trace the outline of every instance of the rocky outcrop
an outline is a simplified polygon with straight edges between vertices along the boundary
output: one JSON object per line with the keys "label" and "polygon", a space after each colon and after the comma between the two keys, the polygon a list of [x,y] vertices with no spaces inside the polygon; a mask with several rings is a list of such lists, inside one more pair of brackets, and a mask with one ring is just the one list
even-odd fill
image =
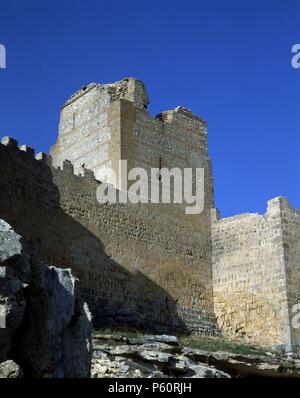
{"label": "rocky outcrop", "polygon": [[0,378],[22,378],[23,376],[22,370],[21,370],[20,366],[13,361],[11,359],[0,364]]}
{"label": "rocky outcrop", "polygon": [[103,335],[95,333],[94,338],[94,345],[92,365],[92,378],[139,378],[143,377],[154,378],[158,377],[162,378],[184,378],[188,377],[195,378],[223,378],[270,377],[300,377],[300,360],[292,357],[279,357],[271,353],[263,355],[244,355],[218,351],[210,352],[181,346],[175,336],[143,336],[139,338],[127,338],[120,335]]}
{"label": "rocky outcrop", "polygon": [[159,336],[146,335],[141,338],[128,339],[121,336],[101,335],[94,334],[94,345],[92,365],[92,377],[95,378],[163,378],[176,377],[183,378],[187,377],[196,378],[230,378],[228,374],[204,363],[193,360],[184,354],[183,349],[179,344],[175,336],[169,336],[165,335]]}
{"label": "rocky outcrop", "polygon": [[228,373],[233,377],[239,378],[244,377],[287,377],[300,378],[300,360],[289,356],[277,356],[273,353],[269,352],[264,355],[244,355],[220,351],[214,352],[209,352],[185,347],[183,350],[183,354],[194,361],[204,362],[219,369],[223,370]]}
{"label": "rocky outcrop", "polygon": [[0,262],[4,265],[7,260],[11,260],[22,253],[22,246],[19,239],[20,238],[14,231],[10,225],[3,220],[0,220]]}
{"label": "rocky outcrop", "polygon": [[16,330],[20,325],[24,315],[25,308],[24,287],[25,289],[30,268],[29,257],[22,253],[22,248],[20,240],[20,236],[15,233],[9,224],[0,219],[0,362],[5,361],[11,348],[11,340]]}
{"label": "rocky outcrop", "polygon": [[71,269],[60,269],[37,261],[23,252],[21,239],[6,222],[0,221],[0,295],[0,316],[2,320],[2,328],[0,328],[0,363],[9,359],[14,359],[23,369],[25,376],[38,377],[89,377],[91,361],[91,316],[87,306],[81,298],[77,280],[72,274]]}
{"label": "rocky outcrop", "polygon": [[32,376],[37,377],[89,377],[90,367],[91,339],[91,317],[87,307],[81,299],[78,289],[78,280],[74,277],[69,269],[60,269],[42,264],[32,263],[29,283],[25,294],[27,306],[23,324],[18,333],[21,343],[18,349],[25,367],[29,369]]}

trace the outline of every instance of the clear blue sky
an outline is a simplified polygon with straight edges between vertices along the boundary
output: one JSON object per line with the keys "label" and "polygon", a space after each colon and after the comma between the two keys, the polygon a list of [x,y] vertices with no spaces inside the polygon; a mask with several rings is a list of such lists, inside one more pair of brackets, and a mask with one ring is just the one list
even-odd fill
{"label": "clear blue sky", "polygon": [[300,0],[221,0],[149,1],[133,0],[121,1],[83,0],[37,1],[1,0],[0,15],[0,42],[7,47],[7,69],[0,69],[0,135],[17,137],[19,143],[32,146],[38,151],[47,151],[56,140],[60,107],[70,94],[89,82],[112,82],[132,75],[145,82],[151,102],[150,107],[151,114],[180,105],[188,107],[208,121],[209,152],[212,157],[215,183],[216,204],[224,217],[242,212],[264,212],[267,199],[280,195],[287,196],[293,205],[300,208],[300,69],[296,70],[291,67],[291,46],[300,42]]}

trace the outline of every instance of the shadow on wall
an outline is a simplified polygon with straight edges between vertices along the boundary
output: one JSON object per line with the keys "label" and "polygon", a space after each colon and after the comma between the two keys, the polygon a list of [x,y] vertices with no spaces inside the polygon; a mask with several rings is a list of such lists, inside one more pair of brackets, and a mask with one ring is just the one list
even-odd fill
{"label": "shadow on wall", "polygon": [[[94,316],[95,326],[114,326],[118,324],[130,325],[153,331],[163,331],[163,326],[171,326],[175,329],[184,331],[184,324],[177,314],[176,304],[172,297],[162,288],[156,284],[139,271],[131,272],[123,267],[106,254],[103,243],[94,234],[73,218],[69,214],[78,214],[82,211],[79,204],[77,208],[68,208],[68,215],[61,205],[61,199],[59,190],[53,179],[53,174],[58,172],[45,162],[35,160],[31,153],[18,150],[15,146],[11,147],[0,144],[0,165],[2,172],[0,178],[0,218],[8,222],[23,239],[25,243],[26,251],[36,259],[57,267],[71,268],[80,281],[83,293]],[[72,190],[72,186],[65,183],[64,190]]]}

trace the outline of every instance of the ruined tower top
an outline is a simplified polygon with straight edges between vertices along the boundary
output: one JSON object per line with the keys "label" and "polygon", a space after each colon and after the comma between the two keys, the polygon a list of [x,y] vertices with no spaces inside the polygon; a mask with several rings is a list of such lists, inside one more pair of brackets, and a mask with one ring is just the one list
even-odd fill
{"label": "ruined tower top", "polygon": [[127,160],[129,168],[141,167],[145,169],[166,167],[170,169],[175,167],[184,168],[188,167],[192,168],[201,167],[206,168],[207,187],[209,202],[213,208],[213,194],[210,161],[207,150],[206,123],[200,118],[184,107],[179,106],[172,110],[162,112],[156,117],[152,117],[147,110],[149,101],[144,84],[140,80],[133,78],[126,78],[115,83],[102,84],[92,83],[82,88],[70,97],[63,106],[61,111],[58,140],[51,150],[54,167],[62,166],[64,160],[70,160],[74,165],[75,174],[80,174],[86,168],[92,170],[97,178],[103,170],[108,168],[113,169],[117,178],[119,174],[119,160]]}
{"label": "ruined tower top", "polygon": [[82,96],[91,90],[95,88],[100,92],[110,94],[112,101],[119,99],[125,99],[130,101],[134,103],[137,108],[142,108],[146,109],[148,104],[150,103],[149,99],[147,95],[146,89],[142,81],[132,77],[128,77],[114,83],[100,84],[94,82],[82,87],[81,89],[72,94],[68,100],[64,103],[63,108],[71,104]]}

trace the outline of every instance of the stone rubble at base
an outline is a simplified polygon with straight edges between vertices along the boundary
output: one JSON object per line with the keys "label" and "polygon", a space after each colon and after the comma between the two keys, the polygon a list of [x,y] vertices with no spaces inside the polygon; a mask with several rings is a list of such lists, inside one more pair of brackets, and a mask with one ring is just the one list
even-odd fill
{"label": "stone rubble at base", "polygon": [[266,377],[300,377],[300,360],[286,356],[277,356],[273,353],[241,354],[219,351],[215,352],[181,346],[175,336],[170,336],[170,340],[162,343],[160,336],[141,335],[137,338],[130,338],[123,336],[121,331],[118,335],[105,334],[94,332],[94,344],[91,377],[96,378],[181,378],[225,378]]}

